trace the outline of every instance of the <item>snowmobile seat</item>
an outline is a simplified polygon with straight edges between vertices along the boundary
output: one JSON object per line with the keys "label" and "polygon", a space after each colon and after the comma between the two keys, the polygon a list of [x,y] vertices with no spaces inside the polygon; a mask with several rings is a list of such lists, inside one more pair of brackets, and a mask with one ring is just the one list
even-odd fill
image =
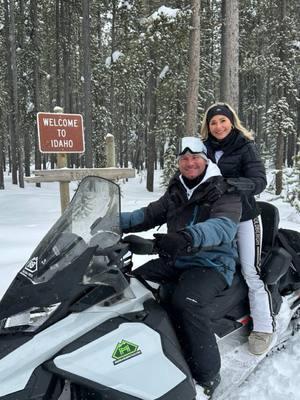
{"label": "snowmobile seat", "polygon": [[272,248],[275,244],[276,237],[278,232],[279,218],[279,211],[275,206],[271,204],[266,202],[258,201],[257,204],[261,212],[261,216],[263,228],[263,237],[262,244],[263,252],[266,252]]}
{"label": "snowmobile seat", "polygon": [[285,249],[278,245],[276,240],[278,232],[279,218],[279,211],[274,205],[264,202],[258,202],[258,205],[261,211],[261,215],[263,228],[262,253],[261,274],[262,279],[268,286],[272,296],[274,310],[278,310],[280,306],[281,300],[279,294],[277,285],[280,280],[286,273],[291,262],[291,256]]}

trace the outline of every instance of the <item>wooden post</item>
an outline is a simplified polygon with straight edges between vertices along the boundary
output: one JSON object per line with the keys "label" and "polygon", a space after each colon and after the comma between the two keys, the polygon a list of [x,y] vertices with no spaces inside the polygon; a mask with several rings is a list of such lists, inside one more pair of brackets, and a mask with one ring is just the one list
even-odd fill
{"label": "wooden post", "polygon": [[[61,182],[59,183],[60,187],[60,193],[61,209],[62,214],[70,202],[69,186],[69,182]],[[57,156],[57,167],[58,169],[67,167],[67,154],[63,153],[62,154],[58,153]]]}
{"label": "wooden post", "polygon": [[[70,201],[69,186],[69,182],[59,182],[60,188],[60,193],[61,209],[61,213],[63,213]],[[58,169],[67,167],[67,154],[65,153],[58,153],[57,156],[57,167]],[[57,106],[55,107],[54,108],[54,112],[57,113],[63,113],[63,108]]]}
{"label": "wooden post", "polygon": [[106,137],[106,153],[107,161],[106,166],[109,167],[115,167],[115,147],[114,136],[111,134],[107,134]]}

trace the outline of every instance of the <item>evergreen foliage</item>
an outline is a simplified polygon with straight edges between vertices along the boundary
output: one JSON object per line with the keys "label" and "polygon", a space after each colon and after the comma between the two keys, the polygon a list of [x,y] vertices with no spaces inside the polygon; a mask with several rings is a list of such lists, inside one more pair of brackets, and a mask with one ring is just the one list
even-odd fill
{"label": "evergreen foliage", "polygon": [[178,168],[178,165],[176,151],[176,145],[170,141],[169,145],[168,145],[164,154],[164,166],[161,185],[164,187],[167,187],[171,178],[173,177],[176,172]]}
{"label": "evergreen foliage", "polygon": [[[178,138],[184,136],[191,14],[190,0],[149,1],[141,0],[103,0],[90,3],[90,47],[92,127],[93,166],[105,167],[105,138],[107,134],[115,135],[117,163],[120,167],[132,166],[138,170],[144,169],[150,156],[149,137],[154,134],[153,142],[156,165],[164,166],[163,185],[172,174]],[[11,21],[11,9],[9,0],[0,0],[0,49],[3,61],[0,68],[0,188],[3,171],[12,170],[12,155],[16,154],[24,165],[26,175],[30,175],[30,166],[34,163],[36,168],[55,167],[55,155],[40,154],[37,148],[36,113],[40,111],[52,111],[55,105],[63,106],[65,112],[84,113],[83,80],[83,51],[82,0],[19,0],[13,3],[16,32],[16,48],[18,107],[18,149],[13,149],[11,116],[13,112],[11,70],[11,49],[9,45],[9,32]],[[263,155],[277,172],[275,191],[280,194],[284,180],[285,167],[293,171],[294,176],[299,177],[300,127],[300,6],[298,0],[241,0],[239,4],[240,88],[239,114],[243,123],[255,133],[255,138]],[[222,0],[201,0],[201,32],[199,106],[199,123],[206,108],[220,98],[220,70],[222,34]],[[149,82],[154,77],[152,120],[151,125],[147,109],[149,98]],[[69,166],[85,166],[85,156],[73,155],[69,157]]]}

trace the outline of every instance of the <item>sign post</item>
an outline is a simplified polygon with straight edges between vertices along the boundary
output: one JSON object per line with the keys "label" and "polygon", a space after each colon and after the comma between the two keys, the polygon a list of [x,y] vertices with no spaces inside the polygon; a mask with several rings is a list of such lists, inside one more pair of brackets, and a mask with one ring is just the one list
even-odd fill
{"label": "sign post", "polygon": [[36,176],[25,177],[25,181],[33,183],[42,182],[59,182],[60,188],[61,211],[63,212],[69,203],[69,182],[80,180],[89,175],[94,175],[108,179],[117,180],[123,178],[130,178],[135,176],[135,170],[132,168],[115,168],[115,156],[114,139],[113,135],[108,134],[106,138],[107,154],[107,168],[67,168],[67,153],[81,153],[85,152],[82,116],[79,114],[64,114],[62,107],[54,107],[54,113],[49,113],[39,112],[37,116],[38,137],[39,141],[39,148],[42,153],[57,153],[57,169],[46,170],[36,170],[32,173]]}
{"label": "sign post", "polygon": [[[69,186],[69,182],[59,182],[60,190],[61,211],[63,213],[70,201]],[[65,153],[60,153],[58,154],[57,155],[57,167],[58,169],[67,167],[67,154]]]}
{"label": "sign post", "polygon": [[[55,113],[49,113],[39,112],[37,115],[37,121],[39,144],[39,148],[42,153],[57,153],[57,168],[67,168],[67,153],[83,153],[85,149],[84,142],[83,122],[81,114],[64,114],[62,107],[55,107]],[[60,182],[60,189],[61,209],[62,213],[70,202],[69,187],[69,182]]]}

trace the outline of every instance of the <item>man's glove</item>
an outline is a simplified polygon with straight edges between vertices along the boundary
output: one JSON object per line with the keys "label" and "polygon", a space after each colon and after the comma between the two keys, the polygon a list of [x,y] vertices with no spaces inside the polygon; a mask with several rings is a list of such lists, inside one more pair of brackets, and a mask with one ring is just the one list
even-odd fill
{"label": "man's glove", "polygon": [[123,243],[128,243],[129,245],[129,249],[132,253],[142,255],[150,254],[154,254],[155,252],[154,245],[156,240],[146,239],[136,235],[129,235],[122,239]]}
{"label": "man's glove", "polygon": [[217,182],[212,182],[207,186],[206,191],[206,197],[209,202],[214,202],[218,200],[223,194],[230,191],[231,187],[223,178],[216,181]]}
{"label": "man's glove", "polygon": [[184,231],[178,232],[173,232],[166,234],[154,234],[155,240],[155,247],[160,254],[165,254],[174,257],[178,255],[189,255],[192,251],[192,237],[188,232]]}

